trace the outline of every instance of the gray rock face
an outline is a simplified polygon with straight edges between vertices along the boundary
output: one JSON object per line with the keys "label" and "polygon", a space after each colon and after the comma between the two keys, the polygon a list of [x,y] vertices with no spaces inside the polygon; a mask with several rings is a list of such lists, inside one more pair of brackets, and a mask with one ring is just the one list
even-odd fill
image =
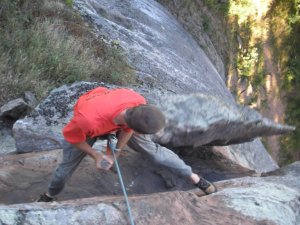
{"label": "gray rock face", "polygon": [[74,3],[76,9],[89,20],[93,23],[98,34],[108,40],[115,40],[124,50],[130,62],[135,69],[140,80],[144,84],[149,86],[153,89],[157,89],[170,90],[178,94],[200,92],[213,96],[217,96],[225,101],[233,103],[233,99],[222,78],[203,51],[189,33],[187,33],[171,14],[167,10],[154,0],[117,0],[113,1],[109,0],[75,0]]}
{"label": "gray rock face", "polygon": [[[193,10],[187,5],[190,3],[184,4],[179,0],[171,0],[173,1],[165,0],[157,0],[169,10],[183,26],[185,30],[189,32],[197,42],[199,46],[205,46],[203,49],[211,61],[214,65],[220,75],[226,80],[225,76],[226,70],[223,62],[225,57],[223,56],[227,55],[225,46],[228,46],[228,42],[225,40],[220,40],[220,36],[224,33],[220,30],[215,28],[216,24],[222,26],[213,13],[205,7],[201,7],[200,6],[201,10]],[[218,42],[222,41],[222,43],[216,47],[212,43],[216,41],[209,39],[211,38],[219,41]],[[203,5],[203,1],[197,1],[195,5]],[[209,18],[209,25],[207,28],[207,18]]]}
{"label": "gray rock face", "polygon": [[[268,177],[248,177],[229,180],[216,183],[220,192],[204,197],[198,197],[196,191],[182,192],[177,191],[141,196],[130,197],[129,199],[131,206],[132,214],[136,224],[170,224],[174,225],[191,224],[227,224],[235,225],[240,224],[251,225],[263,224],[270,225],[295,225],[300,223],[300,183],[298,177],[300,169],[300,162],[297,162]],[[0,205],[0,224],[7,224],[97,224],[128,224],[128,219],[127,210],[122,197],[97,197],[57,203],[40,203],[9,205]]]}

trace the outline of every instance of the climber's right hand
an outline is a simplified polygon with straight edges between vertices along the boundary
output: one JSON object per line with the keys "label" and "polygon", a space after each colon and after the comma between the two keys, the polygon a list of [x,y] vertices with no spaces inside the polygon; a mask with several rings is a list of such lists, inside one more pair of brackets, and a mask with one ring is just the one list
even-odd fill
{"label": "climber's right hand", "polygon": [[108,170],[113,166],[114,162],[111,156],[108,156],[104,154],[100,153],[98,153],[96,160],[96,168],[99,169],[104,170]]}

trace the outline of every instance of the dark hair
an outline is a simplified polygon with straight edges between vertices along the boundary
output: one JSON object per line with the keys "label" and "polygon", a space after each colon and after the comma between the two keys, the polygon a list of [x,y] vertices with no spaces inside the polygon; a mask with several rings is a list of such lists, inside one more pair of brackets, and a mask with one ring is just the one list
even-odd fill
{"label": "dark hair", "polygon": [[164,114],[155,106],[153,105],[145,104],[147,105],[139,105],[139,106],[128,109],[127,110],[125,116],[125,120],[128,126],[135,131],[142,134],[153,134],[165,127],[166,121]]}

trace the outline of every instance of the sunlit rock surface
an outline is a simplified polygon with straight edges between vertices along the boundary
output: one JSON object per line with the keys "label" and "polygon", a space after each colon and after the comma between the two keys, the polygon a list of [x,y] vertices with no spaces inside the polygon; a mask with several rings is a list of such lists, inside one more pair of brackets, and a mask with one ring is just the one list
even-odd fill
{"label": "sunlit rock surface", "polygon": [[136,71],[141,83],[154,89],[161,89],[180,94],[184,93],[201,92],[221,98],[225,98],[232,103],[233,99],[222,78],[206,55],[189,33],[185,31],[172,15],[161,5],[155,1],[151,0],[137,0],[133,1],[129,0],[120,1],[102,0],[74,0],[74,6],[83,16],[93,24],[98,35],[109,42],[117,43],[124,51],[130,63]]}

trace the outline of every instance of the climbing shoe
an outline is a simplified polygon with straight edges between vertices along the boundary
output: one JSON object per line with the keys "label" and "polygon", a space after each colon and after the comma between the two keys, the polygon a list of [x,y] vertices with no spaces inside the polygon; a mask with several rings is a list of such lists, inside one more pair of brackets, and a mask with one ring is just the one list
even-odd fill
{"label": "climbing shoe", "polygon": [[50,197],[45,193],[43,193],[42,195],[41,193],[39,200],[38,198],[37,202],[53,202],[55,199],[56,198]]}
{"label": "climbing shoe", "polygon": [[201,177],[199,182],[196,184],[194,185],[196,186],[203,191],[206,195],[211,194],[215,192],[217,192],[217,190],[216,186],[212,183]]}

